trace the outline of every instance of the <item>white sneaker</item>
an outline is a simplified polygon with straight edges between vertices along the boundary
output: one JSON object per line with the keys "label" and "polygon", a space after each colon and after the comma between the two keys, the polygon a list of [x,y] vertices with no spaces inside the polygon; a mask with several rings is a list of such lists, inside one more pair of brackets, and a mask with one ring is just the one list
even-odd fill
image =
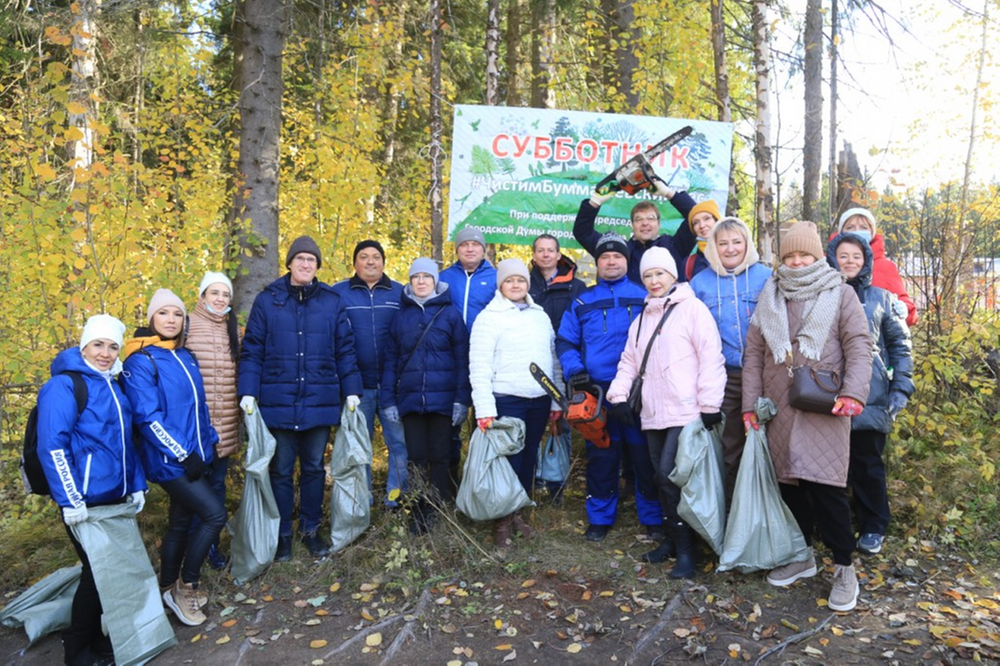
{"label": "white sneaker", "polygon": [[817,570],[813,548],[809,548],[807,559],[802,561],[790,563],[774,569],[769,572],[767,576],[767,580],[771,585],[783,587],[790,585],[796,581],[803,578],[813,577],[817,574]]}
{"label": "white sneaker", "polygon": [[828,600],[828,607],[832,610],[842,612],[851,611],[856,607],[859,594],[859,586],[854,565],[835,565],[833,584]]}

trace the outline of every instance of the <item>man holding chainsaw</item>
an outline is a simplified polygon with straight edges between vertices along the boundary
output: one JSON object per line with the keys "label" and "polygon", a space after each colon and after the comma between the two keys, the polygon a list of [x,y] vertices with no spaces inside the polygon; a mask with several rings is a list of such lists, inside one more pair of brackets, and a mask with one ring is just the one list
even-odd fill
{"label": "man holding chainsaw", "polygon": [[[647,291],[628,277],[630,247],[622,237],[613,233],[606,233],[592,246],[597,268],[597,283],[580,293],[563,317],[558,332],[556,348],[570,395],[582,389],[603,396],[616,374],[619,361],[626,344],[629,327],[642,311]],[[662,517],[647,442],[629,413],[619,410],[612,411],[608,412],[606,427],[607,438],[591,438],[586,442],[587,465],[587,492],[586,507],[589,526],[585,534],[587,541],[603,541],[616,518],[619,492],[619,478],[623,452],[627,446],[636,478],[636,505],[640,523],[653,535],[662,535]],[[573,425],[572,407],[567,417]]]}
{"label": "man holding chainsaw", "polygon": [[[688,258],[697,243],[697,238],[688,221],[690,212],[697,204],[686,191],[675,191],[667,186],[661,179],[655,177],[654,184],[656,194],[669,200],[684,220],[673,236],[660,233],[660,211],[653,201],[641,201],[632,208],[630,215],[632,224],[633,236],[627,241],[624,255],[628,263],[628,278],[638,285],[642,284],[639,268],[643,253],[651,247],[663,247],[670,252],[678,266],[685,266]],[[595,229],[595,223],[601,206],[616,194],[612,191],[605,194],[596,192],[589,199],[583,200],[575,220],[573,230],[574,238],[596,259],[597,245],[603,234]],[[682,273],[680,280],[685,282],[686,276]]]}

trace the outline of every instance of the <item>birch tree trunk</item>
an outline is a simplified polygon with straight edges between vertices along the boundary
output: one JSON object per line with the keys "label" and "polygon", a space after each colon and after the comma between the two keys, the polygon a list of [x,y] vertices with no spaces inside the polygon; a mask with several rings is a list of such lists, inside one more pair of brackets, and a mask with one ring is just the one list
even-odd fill
{"label": "birch tree trunk", "polygon": [[440,263],[443,259],[443,201],[442,128],[441,105],[442,86],[441,82],[442,66],[441,0],[430,0],[430,137],[431,181],[429,195],[431,224],[432,258]]}
{"label": "birch tree trunk", "polygon": [[237,312],[248,312],[254,298],[279,272],[279,167],[283,85],[282,58],[287,32],[287,7],[284,0],[246,0],[244,4],[244,18],[242,58],[237,64],[243,84],[239,102],[241,122],[238,168],[240,181],[234,196],[235,220],[248,222],[239,234],[242,270],[234,279],[234,298]]}
{"label": "birch tree trunk", "polygon": [[635,45],[640,37],[638,29],[634,26],[635,16],[632,2],[628,0],[601,0],[601,6],[607,21],[606,42],[607,56],[605,60],[604,81],[607,90],[617,89],[619,99],[624,101],[624,109],[617,102],[611,105],[610,111],[632,111],[639,105],[638,93],[634,90],[633,79],[638,66],[638,57],[635,50]]}
{"label": "birch tree trunk", "polygon": [[831,0],[830,76],[829,86],[830,90],[829,117],[830,121],[829,140],[828,181],[828,198],[827,219],[833,221],[840,214],[843,203],[839,196],[839,185],[837,181],[837,152],[838,130],[837,121],[838,87],[839,27],[838,0]]}
{"label": "birch tree trunk", "polygon": [[755,147],[755,210],[761,256],[765,263],[772,264],[778,241],[773,208],[770,99],[770,68],[769,64],[770,32],[768,20],[769,0],[752,0],[752,20],[756,97]]}
{"label": "birch tree trunk", "polygon": [[[728,123],[732,122],[731,109],[731,102],[728,71],[725,53],[725,28],[723,8],[724,0],[712,0],[710,8],[712,34],[712,44],[714,60],[715,88],[718,117],[719,121]],[[738,209],[738,205],[736,193],[735,169],[730,169],[726,214],[731,214]]]}
{"label": "birch tree trunk", "polygon": [[520,59],[521,22],[521,0],[509,0],[504,38],[505,46],[506,94],[506,106],[520,106],[521,102],[520,91],[519,63]]}
{"label": "birch tree trunk", "polygon": [[500,21],[500,0],[487,0],[487,20],[485,45],[486,65],[486,80],[485,105],[493,106],[498,103],[499,89],[499,65]]}
{"label": "birch tree trunk", "polygon": [[555,96],[551,87],[553,54],[555,49],[555,33],[556,11],[555,0],[532,0],[533,24],[535,28],[532,33],[532,61],[531,106],[537,108],[555,108]]}
{"label": "birch tree trunk", "polygon": [[802,219],[817,220],[820,185],[822,140],[822,23],[821,0],[807,0],[804,33],[803,31],[805,104],[804,127]]}

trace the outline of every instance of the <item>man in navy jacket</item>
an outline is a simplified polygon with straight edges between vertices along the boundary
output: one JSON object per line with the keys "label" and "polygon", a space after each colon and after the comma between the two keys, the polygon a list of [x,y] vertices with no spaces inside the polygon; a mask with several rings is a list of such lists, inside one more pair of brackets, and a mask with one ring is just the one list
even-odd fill
{"label": "man in navy jacket", "polygon": [[341,395],[351,411],[359,406],[363,385],[356,359],[354,338],[349,320],[333,288],[316,280],[315,273],[323,265],[319,248],[312,238],[303,235],[292,242],[285,259],[289,273],[269,284],[255,299],[247,324],[240,361],[238,390],[243,410],[249,415],[258,408],[277,444],[270,470],[271,487],[280,513],[279,540],[274,561],[286,561],[292,557],[292,515],[294,507],[294,470],[296,458],[300,464],[299,521],[300,538],[314,557],[322,557],[329,553],[329,545],[317,533],[322,514],[325,476],[323,457],[332,427],[340,424]]}
{"label": "man in navy jacket", "polygon": [[[332,286],[338,295],[353,329],[358,366],[361,373],[364,388],[360,408],[365,416],[370,439],[374,432],[375,416],[379,417],[387,450],[388,468],[385,505],[394,508],[398,505],[393,491],[403,492],[406,477],[407,453],[403,428],[401,422],[388,420],[384,413],[385,407],[379,398],[381,378],[384,368],[387,338],[390,325],[400,308],[403,285],[385,276],[385,255],[381,244],[375,240],[368,239],[358,243],[354,250],[355,275]],[[368,479],[371,488],[371,476],[369,468]]]}

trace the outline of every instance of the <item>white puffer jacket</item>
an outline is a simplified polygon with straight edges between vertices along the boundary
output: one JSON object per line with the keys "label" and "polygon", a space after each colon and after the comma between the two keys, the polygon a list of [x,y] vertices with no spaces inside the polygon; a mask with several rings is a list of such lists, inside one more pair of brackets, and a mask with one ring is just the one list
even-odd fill
{"label": "white puffer jacket", "polygon": [[[548,315],[527,295],[528,309],[521,310],[497,290],[494,297],[476,319],[470,337],[470,378],[476,418],[487,418],[497,416],[494,394],[533,398],[546,395],[545,391],[531,375],[530,364],[534,362],[561,387],[554,347],[555,335]],[[554,402],[552,410],[561,408]]]}

